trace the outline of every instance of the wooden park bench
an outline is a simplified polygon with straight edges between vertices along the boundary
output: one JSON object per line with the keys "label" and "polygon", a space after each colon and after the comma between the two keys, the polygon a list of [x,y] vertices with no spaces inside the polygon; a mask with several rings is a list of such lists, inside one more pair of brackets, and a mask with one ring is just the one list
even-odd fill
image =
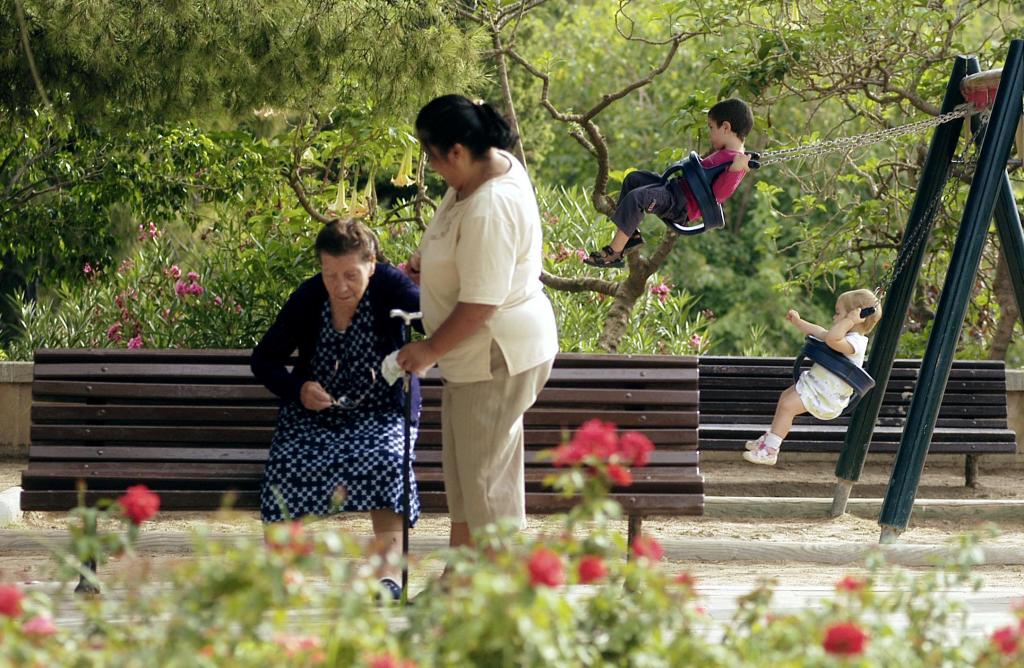
{"label": "wooden park bench", "polygon": [[[792,358],[701,357],[700,362],[700,449],[707,451],[742,451],[745,441],[758,437],[770,424],[779,394],[792,383]],[[984,454],[1013,454],[1016,450],[1015,433],[1007,427],[1007,404],[1004,363],[997,361],[954,361],[928,454],[966,454],[965,483],[973,487],[977,474],[977,456]],[[869,451],[875,453],[896,453],[920,366],[920,360],[896,360],[888,383]],[[797,418],[792,431],[785,441],[784,452],[840,452],[851,417],[845,415],[831,421],[822,421],[805,414]]]}
{"label": "wooden park bench", "polygon": [[[278,411],[278,400],[251,376],[248,350],[37,350],[34,367],[30,461],[22,476],[22,507],[26,510],[65,510],[77,505],[76,481],[85,480],[88,502],[116,496],[131,484],[144,484],[161,494],[163,510],[209,510],[219,508],[230,491],[234,508],[259,508],[258,490]],[[563,511],[573,502],[543,487],[542,480],[555,469],[537,453],[556,445],[581,423],[594,417],[645,433],[657,446],[649,466],[634,470],[634,485],[612,492],[629,518],[630,534],[638,533],[644,515],[699,515],[703,513],[704,489],[697,448],[698,373],[696,357],[562,354],[558,356],[550,381],[524,419],[527,450],[527,512],[541,514]],[[424,406],[414,465],[424,512],[446,512],[440,453],[440,380],[433,374],[423,381]]]}

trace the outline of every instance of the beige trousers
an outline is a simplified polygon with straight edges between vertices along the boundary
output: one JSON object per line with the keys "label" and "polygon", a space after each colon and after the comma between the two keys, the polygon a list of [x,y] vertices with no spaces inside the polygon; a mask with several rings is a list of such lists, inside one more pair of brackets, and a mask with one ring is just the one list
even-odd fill
{"label": "beige trousers", "polygon": [[553,359],[510,377],[504,357],[496,343],[491,344],[491,380],[465,383],[445,382],[442,393],[442,465],[448,506],[451,522],[467,522],[471,531],[501,519],[514,519],[522,529],[525,525],[525,495],[523,413],[533,404],[550,375]]}

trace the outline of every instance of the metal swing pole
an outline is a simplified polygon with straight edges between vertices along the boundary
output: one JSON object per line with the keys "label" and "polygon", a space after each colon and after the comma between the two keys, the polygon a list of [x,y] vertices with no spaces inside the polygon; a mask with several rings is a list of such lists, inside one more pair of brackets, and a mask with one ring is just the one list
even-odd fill
{"label": "metal swing pole", "polygon": [[[1011,284],[1021,317],[1024,323],[1024,231],[1008,173],[1004,170],[1000,180],[994,208],[994,216],[996,228],[1007,264]],[[968,487],[975,487],[978,472],[978,460],[981,455],[965,455],[965,481]],[[970,124],[976,137],[980,123],[973,117]]]}
{"label": "metal swing pole", "polygon": [[893,542],[908,525],[920,478],[976,275],[995,203],[1017,124],[1022,112],[1022,93],[1024,89],[1024,40],[1012,40],[966,204],[937,311],[933,330],[929,339],[879,519],[881,543]]}
{"label": "metal swing pole", "polygon": [[[837,480],[830,515],[836,518],[844,513],[854,483],[859,480],[890,375],[897,346],[927,244],[928,231],[935,213],[932,203],[942,192],[957,146],[963,123],[961,118],[936,126],[927,154],[897,260],[907,253],[911,254],[902,266],[886,294],[882,317],[872,343],[866,371],[876,382],[874,391],[868,393],[854,411],[835,470]],[[981,70],[975,57],[956,56],[939,113],[949,112],[965,101],[960,92],[960,82],[966,75]],[[926,236],[918,241],[921,234]]]}

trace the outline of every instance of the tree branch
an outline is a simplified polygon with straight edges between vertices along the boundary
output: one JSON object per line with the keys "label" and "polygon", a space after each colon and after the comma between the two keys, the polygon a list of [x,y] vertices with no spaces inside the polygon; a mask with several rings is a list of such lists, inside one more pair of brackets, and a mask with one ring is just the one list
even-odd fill
{"label": "tree branch", "polygon": [[613,296],[617,293],[618,284],[607,280],[587,277],[577,278],[567,278],[553,275],[543,271],[540,278],[543,284],[553,289],[568,292],[593,292]]}

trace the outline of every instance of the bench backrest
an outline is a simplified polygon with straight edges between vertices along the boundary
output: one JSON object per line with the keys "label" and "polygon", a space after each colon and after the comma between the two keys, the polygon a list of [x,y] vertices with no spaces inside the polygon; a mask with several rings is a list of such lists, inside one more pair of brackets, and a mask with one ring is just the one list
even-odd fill
{"label": "bench backrest", "polygon": [[[248,351],[232,350],[40,350],[35,354],[30,465],[25,477],[24,508],[59,502],[43,499],[45,491],[63,490],[66,499],[77,471],[87,476],[90,488],[115,487],[130,476],[182,492],[182,502],[191,488],[190,507],[217,506],[213,499],[226,486],[239,490],[238,506],[252,507],[276,421],[278,400],[254,380],[248,365]],[[649,479],[657,479],[654,468],[688,466],[693,479],[699,480],[697,445],[698,405],[696,357],[563,354],[558,356],[550,381],[524,419],[529,466],[550,466],[535,453],[558,444],[582,422],[595,417],[648,435],[657,447]],[[440,381],[434,373],[423,381],[424,405],[417,448],[417,469],[440,465]]]}
{"label": "bench backrest", "polygon": [[[702,357],[700,363],[701,448],[710,450],[742,448],[742,439],[753,437],[741,432],[744,424],[762,429],[770,423],[779,394],[792,383],[792,358]],[[1013,452],[1015,448],[1014,433],[1007,428],[1007,406],[1004,363],[1000,361],[954,361],[941,405],[931,451],[963,452],[968,451]],[[914,391],[921,360],[900,359],[895,361],[885,392],[872,442],[872,451],[892,452],[898,443]],[[842,442],[851,417],[845,415],[830,421],[821,421],[809,415],[796,417],[794,431],[787,440],[787,448],[812,450],[821,447],[832,450]]]}

